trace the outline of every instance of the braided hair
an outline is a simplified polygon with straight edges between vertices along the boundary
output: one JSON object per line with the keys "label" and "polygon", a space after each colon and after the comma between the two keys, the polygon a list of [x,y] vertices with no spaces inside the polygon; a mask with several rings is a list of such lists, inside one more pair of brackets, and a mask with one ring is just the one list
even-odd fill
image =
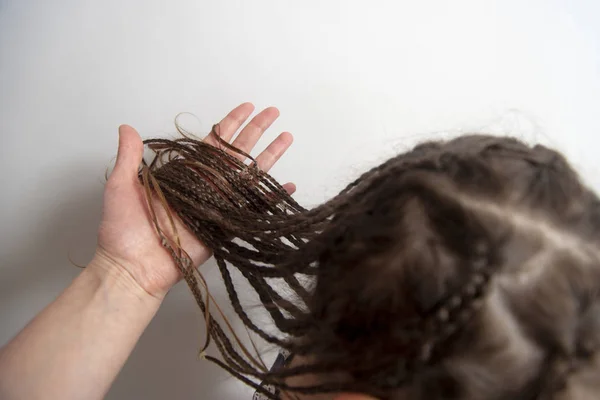
{"label": "braided hair", "polygon": [[[559,399],[596,398],[600,390],[596,375],[600,370],[597,349],[600,344],[600,254],[597,243],[600,235],[600,200],[585,186],[561,154],[539,145],[533,147],[513,138],[471,135],[443,142],[427,142],[366,172],[329,201],[308,211],[302,207],[268,174],[260,170],[250,156],[220,140],[217,124],[212,131],[219,145],[215,147],[193,138],[145,140],[145,144],[156,153],[151,163],[144,163],[139,172],[153,217],[153,196],[178,217],[195,236],[212,250],[234,311],[249,331],[306,362],[269,372],[256,355],[243,345],[229,323],[222,323],[206,282],[176,239],[168,236],[154,217],[159,236],[174,258],[205,317],[208,335],[203,351],[214,342],[220,355],[205,357],[270,398],[277,398],[257,384],[258,379],[289,394],[358,392],[384,399]],[[240,301],[231,270],[236,270],[245,278],[274,324],[269,330],[254,321]],[[238,152],[250,158],[249,166],[228,152]],[[309,375],[311,384],[294,384]]]}

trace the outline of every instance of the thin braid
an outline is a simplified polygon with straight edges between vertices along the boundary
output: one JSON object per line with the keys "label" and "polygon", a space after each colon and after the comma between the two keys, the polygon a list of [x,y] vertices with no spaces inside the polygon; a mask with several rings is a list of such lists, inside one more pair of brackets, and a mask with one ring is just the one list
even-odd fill
{"label": "thin braid", "polygon": [[223,260],[217,257],[216,261],[222,276],[231,302],[235,311],[245,325],[260,336],[263,339],[270,343],[286,348],[285,342],[277,338],[266,333],[255,325],[250,319],[246,312],[243,309],[240,303],[233,283],[231,277]]}

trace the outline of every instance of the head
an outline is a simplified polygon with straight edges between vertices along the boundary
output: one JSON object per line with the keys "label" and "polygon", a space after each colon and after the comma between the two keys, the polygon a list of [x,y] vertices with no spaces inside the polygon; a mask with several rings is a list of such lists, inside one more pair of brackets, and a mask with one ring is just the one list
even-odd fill
{"label": "head", "polygon": [[[252,171],[252,179],[243,178],[250,170],[242,165],[220,162],[204,155],[193,158],[217,166],[227,181],[226,190],[216,190],[209,179],[176,166],[177,159],[151,171],[175,212],[214,252],[234,307],[245,325],[264,339],[295,354],[292,363],[278,371],[266,372],[233,348],[216,321],[210,324],[211,334],[224,358],[216,361],[240,378],[260,378],[279,388],[285,397],[350,399],[371,398],[402,400],[439,399],[595,399],[600,393],[596,378],[600,368],[595,350],[600,346],[600,254],[597,243],[600,232],[600,203],[559,153],[541,146],[531,147],[515,139],[475,135],[444,142],[428,142],[367,172],[329,202],[312,210],[305,210],[290,199],[270,177],[259,171]],[[255,324],[241,305],[228,268],[237,268],[253,287],[277,329],[276,334]],[[185,178],[202,186],[202,193],[212,192],[214,199],[205,201],[185,183]],[[186,279],[190,285],[198,287],[198,279],[188,272]],[[178,183],[172,183],[176,170]],[[284,284],[283,291],[274,281]]]}

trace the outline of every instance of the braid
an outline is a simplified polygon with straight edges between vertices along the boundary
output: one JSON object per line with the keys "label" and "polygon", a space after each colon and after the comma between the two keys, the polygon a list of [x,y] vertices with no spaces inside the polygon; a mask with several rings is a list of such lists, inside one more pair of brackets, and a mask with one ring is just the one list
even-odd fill
{"label": "braid", "polygon": [[[582,379],[600,343],[600,317],[588,310],[599,308],[600,254],[595,243],[600,236],[600,199],[584,186],[561,154],[541,146],[531,147],[515,139],[473,135],[444,142],[427,142],[366,172],[323,205],[307,211],[290,197],[276,180],[258,168],[254,159],[220,139],[218,124],[210,132],[217,141],[217,147],[190,138],[146,140],[145,144],[156,153],[150,164],[144,162],[139,173],[148,195],[155,191],[203,244],[212,250],[235,314],[250,331],[269,343],[309,361],[270,372],[245,348],[225,318],[226,331],[214,314],[217,309],[203,280],[179,245],[156,228],[181,271],[207,321],[207,339],[203,351],[212,341],[222,357],[204,356],[269,398],[277,398],[257,383],[258,378],[284,392],[308,394],[357,391],[386,399],[464,398],[515,399],[552,398],[569,392],[571,379]],[[274,334],[255,324],[240,302],[230,268],[238,269],[270,318]],[[313,385],[293,385],[287,380],[309,374],[319,378]],[[285,295],[276,289],[275,279],[286,284]],[[252,160],[249,165],[233,156],[234,152]]]}

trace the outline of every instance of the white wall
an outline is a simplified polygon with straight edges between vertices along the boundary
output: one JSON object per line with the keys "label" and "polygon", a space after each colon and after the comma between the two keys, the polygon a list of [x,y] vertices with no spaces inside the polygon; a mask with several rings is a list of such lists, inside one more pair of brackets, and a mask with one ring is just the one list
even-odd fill
{"label": "white wall", "polygon": [[[328,197],[364,169],[426,137],[473,130],[489,130],[546,142],[565,150],[593,186],[600,188],[596,154],[600,143],[600,4],[594,0],[411,1],[257,0],[251,1],[161,0],[54,0],[0,0],[0,186],[0,344],[8,340],[79,272],[67,259],[84,264],[93,251],[100,213],[103,173],[116,151],[116,127],[123,122],[135,125],[145,137],[172,134],[172,119],[181,110],[198,115],[203,132],[238,103],[251,100],[259,107],[277,105],[283,114],[261,145],[284,129],[295,133],[296,145],[272,172],[277,178],[298,183],[298,200],[311,206]],[[241,398],[247,390],[207,363],[195,360],[202,323],[185,285],[178,285],[171,293],[110,392],[108,399],[208,399]]]}

